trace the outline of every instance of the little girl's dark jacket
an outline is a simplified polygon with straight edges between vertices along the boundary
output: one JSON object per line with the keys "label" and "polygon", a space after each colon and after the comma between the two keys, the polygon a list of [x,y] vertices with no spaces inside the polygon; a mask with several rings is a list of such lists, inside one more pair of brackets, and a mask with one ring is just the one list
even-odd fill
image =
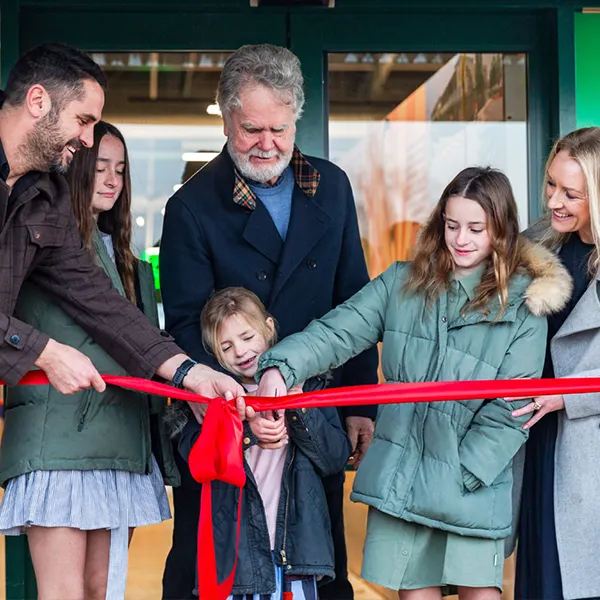
{"label": "little girl's dark jacket", "polygon": [[[351,445],[342,427],[336,408],[286,410],[285,415],[290,441],[283,474],[274,551],[275,564],[282,565],[287,575],[314,575],[326,582],[334,578],[334,558],[329,515],[321,477],[338,473],[344,468],[351,452]],[[245,461],[247,481],[242,494],[242,518],[238,560],[232,594],[266,594],[275,592],[275,577],[272,552],[263,503],[251,470]],[[213,519],[218,577],[221,582],[231,570],[234,559],[239,492],[234,486],[218,481],[212,483],[213,507]],[[190,420],[185,426],[179,438],[179,451],[186,460],[202,428],[197,422]],[[245,423],[244,450],[258,441],[251,433],[249,426]]]}

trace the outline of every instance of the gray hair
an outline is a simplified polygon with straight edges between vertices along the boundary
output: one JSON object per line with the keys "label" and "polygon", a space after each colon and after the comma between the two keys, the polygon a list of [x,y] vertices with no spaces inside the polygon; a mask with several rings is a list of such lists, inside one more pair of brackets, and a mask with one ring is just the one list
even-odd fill
{"label": "gray hair", "polygon": [[216,99],[224,119],[230,115],[232,110],[242,108],[241,92],[245,85],[260,84],[272,90],[286,104],[292,104],[295,120],[300,119],[304,102],[303,78],[299,60],[289,49],[269,44],[243,45],[229,57],[225,64],[219,80]]}

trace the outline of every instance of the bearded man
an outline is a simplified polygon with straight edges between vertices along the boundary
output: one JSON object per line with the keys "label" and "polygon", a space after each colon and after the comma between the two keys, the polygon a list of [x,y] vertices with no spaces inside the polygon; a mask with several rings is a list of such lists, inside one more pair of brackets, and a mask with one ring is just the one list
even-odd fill
{"label": "bearded man", "polygon": [[[265,44],[240,47],[225,63],[218,86],[217,99],[223,118],[227,143],[222,152],[179,189],[167,204],[160,253],[161,284],[167,329],[183,349],[198,361],[218,369],[217,363],[203,348],[200,326],[201,309],[215,290],[240,285],[256,293],[277,321],[280,339],[298,331],[359,291],[369,280],[360,240],[352,190],[346,173],[328,161],[303,155],[295,145],[296,124],[304,105],[303,78],[298,58],[285,48]],[[163,580],[164,599],[191,599],[195,581],[196,536],[200,499],[199,486],[192,480],[185,464],[181,460],[182,486],[174,490],[175,519],[173,541]],[[321,599],[351,600],[354,596],[348,579],[343,520],[343,491],[344,473],[324,479],[334,540],[336,580],[320,589]],[[372,437],[374,407],[347,407],[339,411],[355,449],[350,463],[358,464]],[[355,358],[333,375],[333,387],[377,383],[377,353],[375,348]],[[278,548],[274,548],[276,560],[280,560]]]}

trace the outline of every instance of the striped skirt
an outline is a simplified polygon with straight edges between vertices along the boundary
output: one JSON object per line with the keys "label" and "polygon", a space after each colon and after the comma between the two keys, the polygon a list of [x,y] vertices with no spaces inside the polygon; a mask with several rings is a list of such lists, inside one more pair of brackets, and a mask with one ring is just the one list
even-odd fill
{"label": "striped skirt", "polygon": [[0,509],[0,535],[21,535],[31,526],[52,527],[66,527],[84,530],[106,529],[111,531],[109,574],[107,598],[113,600],[124,598],[128,559],[128,534],[129,528],[159,523],[171,517],[170,509],[161,473],[154,457],[152,457],[152,474],[140,474],[117,470],[93,470],[35,471],[13,478],[8,482]]}

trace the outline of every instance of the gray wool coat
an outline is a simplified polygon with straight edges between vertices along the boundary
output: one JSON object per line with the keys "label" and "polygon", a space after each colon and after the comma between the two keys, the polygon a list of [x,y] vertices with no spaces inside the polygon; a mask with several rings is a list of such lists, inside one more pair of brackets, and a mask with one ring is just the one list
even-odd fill
{"label": "gray wool coat", "polygon": [[[564,395],[565,410],[560,411],[555,457],[554,503],[556,532],[564,599],[569,600],[579,598],[600,597],[600,393]],[[551,354],[556,377],[600,377],[600,275],[592,282],[551,342]]]}
{"label": "gray wool coat", "polygon": [[[556,533],[564,600],[570,600],[600,596],[600,393],[564,395],[565,409],[559,412],[555,460],[554,503]],[[550,347],[555,377],[600,377],[600,273],[592,282],[552,340]],[[514,550],[516,538],[526,444],[513,461],[513,513],[515,518],[512,535],[506,540],[506,557]],[[548,219],[541,219],[524,234],[527,238],[540,242],[549,226]]]}

